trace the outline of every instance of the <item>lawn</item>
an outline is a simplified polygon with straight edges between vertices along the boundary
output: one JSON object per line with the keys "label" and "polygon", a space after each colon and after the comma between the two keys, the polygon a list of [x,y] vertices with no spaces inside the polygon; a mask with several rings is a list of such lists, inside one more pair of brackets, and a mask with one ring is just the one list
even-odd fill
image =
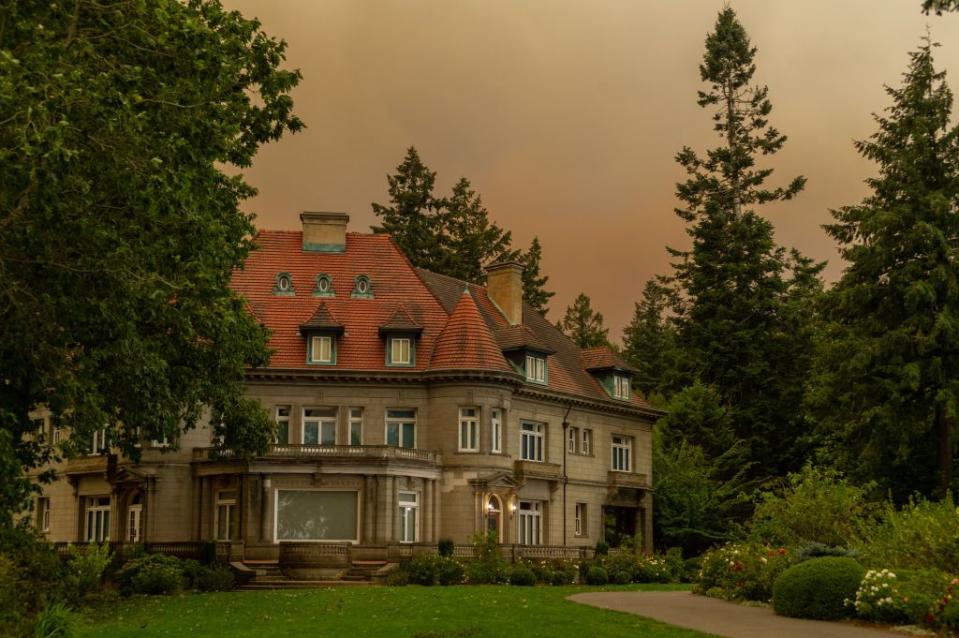
{"label": "lawn", "polygon": [[[134,597],[108,609],[101,609],[80,624],[76,635],[103,638],[127,636],[188,636],[192,638],[227,635],[232,637],[337,636],[352,638],[363,636],[387,636],[393,638],[457,638],[515,636],[522,638],[573,636],[647,638],[703,638],[707,635],[628,614],[603,610],[570,602],[564,597],[586,588],[548,587],[471,586],[426,588],[412,587],[345,587],[309,590],[257,591],[183,595],[174,597]],[[678,586],[644,585],[609,589],[651,590],[674,589]]]}

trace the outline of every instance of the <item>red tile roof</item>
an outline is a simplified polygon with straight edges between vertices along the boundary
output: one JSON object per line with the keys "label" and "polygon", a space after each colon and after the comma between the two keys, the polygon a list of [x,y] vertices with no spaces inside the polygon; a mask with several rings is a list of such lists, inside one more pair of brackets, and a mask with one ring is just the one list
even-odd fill
{"label": "red tile roof", "polygon": [[608,370],[615,369],[627,372],[635,372],[635,369],[627,363],[621,356],[608,346],[598,346],[581,350],[581,356],[584,368],[589,371],[598,370]]}
{"label": "red tile roof", "polygon": [[446,325],[436,341],[430,364],[430,370],[447,370],[451,369],[466,370],[490,370],[504,372],[513,372],[480,313],[469,291],[464,289],[463,293],[452,312]]}
{"label": "red tile roof", "polygon": [[407,332],[420,334],[424,328],[413,319],[404,307],[399,307],[394,312],[388,321],[379,327],[379,333],[382,334],[393,332]]}
{"label": "red tile roof", "polygon": [[326,330],[337,332],[342,332],[344,328],[343,324],[339,323],[332,314],[324,302],[321,302],[310,319],[305,323],[300,325],[300,332],[304,333],[311,330],[315,330],[319,331]]}

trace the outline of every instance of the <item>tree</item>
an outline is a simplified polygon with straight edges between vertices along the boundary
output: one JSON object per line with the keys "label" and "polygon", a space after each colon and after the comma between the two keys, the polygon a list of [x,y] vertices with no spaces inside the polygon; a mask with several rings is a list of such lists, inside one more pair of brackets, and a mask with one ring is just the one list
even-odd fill
{"label": "tree", "polygon": [[942,13],[955,11],[959,10],[959,0],[923,0],[923,13],[927,14],[934,12],[938,15],[942,15]]}
{"label": "tree", "polygon": [[790,290],[787,253],[775,243],[771,224],[756,213],[754,207],[771,202],[789,200],[802,190],[805,180],[797,176],[787,186],[772,188],[765,185],[773,170],[757,166],[757,159],[777,153],[787,140],[767,121],[772,108],[766,87],[753,84],[756,51],[731,8],[720,11],[713,33],[708,34],[700,74],[708,89],[699,93],[698,105],[713,110],[714,129],[722,142],[701,156],[687,146],[675,156],[687,173],[687,179],[677,185],[677,195],[683,206],[675,211],[687,224],[693,247],[687,251],[672,250],[674,274],[665,281],[675,288],[678,339],[686,360],[694,366],[687,374],[715,388],[731,408],[737,434],[748,444],[756,477],[781,475],[801,464],[802,456],[795,446],[802,424],[794,390],[802,387],[804,370],[787,356],[792,337],[783,313]]}
{"label": "tree", "polygon": [[473,283],[482,283],[485,279],[484,266],[498,260],[510,260],[518,257],[517,252],[511,250],[511,234],[488,220],[488,210],[482,204],[481,197],[471,189],[469,180],[464,177],[455,184],[451,196],[443,201],[443,227],[446,231],[441,235],[445,240],[443,261],[439,271],[447,275]]}
{"label": "tree", "polygon": [[523,268],[522,276],[524,300],[537,311],[545,317],[548,312],[548,302],[556,293],[547,291],[546,287],[549,277],[545,275],[541,275],[540,268],[541,255],[542,251],[538,237],[534,237],[528,250],[520,258]]}
{"label": "tree", "polygon": [[878,164],[878,176],[866,180],[871,192],[861,203],[833,211],[834,223],[825,227],[849,265],[827,298],[828,334],[821,356],[817,388],[813,403],[832,444],[826,455],[861,479],[875,478],[902,499],[914,491],[942,495],[953,486],[953,463],[955,415],[959,398],[959,164],[959,130],[950,124],[953,95],[933,61],[933,45],[928,39],[912,54],[901,88],[885,88],[893,103],[884,114],[875,116],[879,130],[867,140],[855,143],[860,154]]}
{"label": "tree", "polygon": [[569,306],[563,319],[557,326],[581,348],[588,348],[605,345],[609,345],[608,338],[608,329],[603,326],[603,314],[592,310],[590,298],[581,292],[570,307]]}
{"label": "tree", "polygon": [[672,388],[677,386],[676,376],[683,367],[679,361],[680,354],[677,345],[677,337],[675,329],[667,314],[673,302],[670,289],[655,279],[650,279],[645,285],[641,302],[636,302],[632,322],[624,329],[623,338],[624,347],[623,355],[637,371],[633,383],[648,401],[653,395],[668,397]]}
{"label": "tree", "polygon": [[268,362],[267,335],[229,286],[232,271],[242,265],[253,244],[252,216],[242,213],[238,204],[256,191],[229,167],[247,167],[260,145],[303,127],[292,111],[290,92],[301,78],[298,72],[281,70],[286,45],[265,35],[258,22],[224,10],[217,2],[160,0],[151,3],[79,2],[70,5],[0,2],[0,165],[4,166],[0,190],[0,428],[0,527],[25,506],[31,487],[24,475],[60,453],[32,439],[31,411],[45,405],[54,423],[70,433],[63,453],[88,452],[92,432],[104,428],[123,453],[137,460],[140,440],[174,438],[207,414],[220,441],[244,458],[267,446],[273,427],[261,405],[245,397],[245,368]]}

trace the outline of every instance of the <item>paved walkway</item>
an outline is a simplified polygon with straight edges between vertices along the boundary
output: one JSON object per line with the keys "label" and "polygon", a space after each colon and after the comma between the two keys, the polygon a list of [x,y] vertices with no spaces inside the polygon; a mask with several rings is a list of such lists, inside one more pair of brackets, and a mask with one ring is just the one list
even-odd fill
{"label": "paved walkway", "polygon": [[886,638],[904,635],[890,631],[842,623],[794,619],[775,615],[770,608],[762,607],[752,607],[692,594],[687,591],[665,591],[661,592],[594,592],[575,594],[569,597],[571,601],[608,609],[632,613],[682,627],[730,638]]}

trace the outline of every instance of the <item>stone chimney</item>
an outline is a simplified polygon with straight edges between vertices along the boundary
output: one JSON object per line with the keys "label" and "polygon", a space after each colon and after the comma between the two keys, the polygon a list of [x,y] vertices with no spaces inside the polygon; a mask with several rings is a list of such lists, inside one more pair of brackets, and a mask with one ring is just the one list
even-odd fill
{"label": "stone chimney", "polygon": [[520,263],[513,261],[495,263],[486,267],[488,296],[504,314],[510,325],[517,325],[522,323],[523,309],[523,288],[522,277],[523,267]]}
{"label": "stone chimney", "polygon": [[346,247],[346,230],[350,215],[340,212],[302,212],[300,216],[303,234],[303,250],[311,252],[344,252]]}

